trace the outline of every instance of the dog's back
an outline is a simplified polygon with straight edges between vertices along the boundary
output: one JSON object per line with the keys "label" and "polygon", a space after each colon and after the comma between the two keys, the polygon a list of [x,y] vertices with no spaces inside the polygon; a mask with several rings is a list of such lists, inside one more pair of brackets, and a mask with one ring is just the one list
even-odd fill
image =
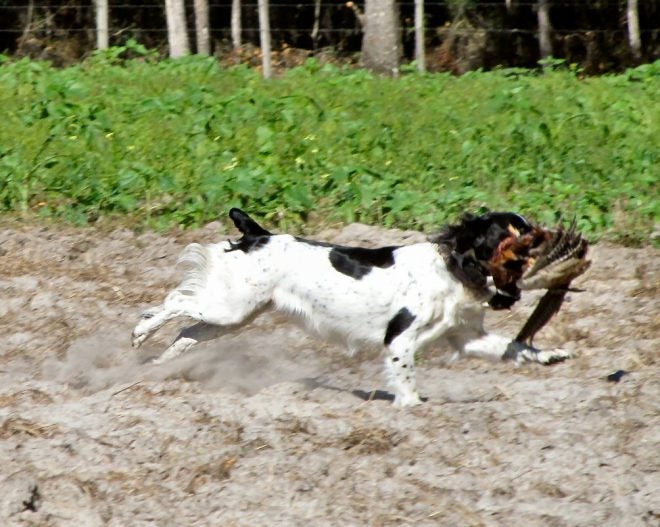
{"label": "dog's back", "polygon": [[168,309],[196,309],[205,322],[224,325],[239,323],[249,314],[270,303],[278,310],[294,316],[315,332],[326,338],[342,341],[352,349],[383,344],[392,319],[403,309],[418,313],[420,317],[437,315],[443,300],[462,293],[463,287],[445,271],[444,261],[433,244],[426,242],[403,247],[392,246],[373,249],[341,246],[299,238],[286,234],[271,234],[240,210],[232,208],[231,217],[243,235],[239,240],[207,245],[192,244],[186,248],[179,261],[188,267],[183,282],[167,298],[165,304]]}

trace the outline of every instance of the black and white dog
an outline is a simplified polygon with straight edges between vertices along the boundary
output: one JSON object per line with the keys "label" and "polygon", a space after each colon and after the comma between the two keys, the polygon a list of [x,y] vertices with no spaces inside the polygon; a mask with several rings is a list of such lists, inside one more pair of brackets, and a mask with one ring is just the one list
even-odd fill
{"label": "black and white dog", "polygon": [[[315,334],[344,344],[352,351],[367,346],[382,346],[387,350],[386,363],[397,406],[406,406],[420,403],[415,381],[414,357],[418,350],[441,338],[461,354],[491,358],[549,363],[568,358],[564,350],[541,351],[520,342],[484,331],[485,309],[489,307],[508,307],[516,298],[494,287],[482,265],[512,230],[527,232],[533,228],[522,216],[511,213],[493,213],[465,219],[424,243],[371,249],[341,246],[268,232],[242,211],[234,208],[229,215],[243,236],[239,240],[207,245],[190,244],[178,260],[189,267],[182,283],[168,294],[163,304],[144,313],[132,334],[133,347],[137,347],[168,321],[177,317],[189,317],[199,322],[182,331],[171,346],[154,362],[160,363],[178,356],[198,342],[212,339],[241,327],[264,309],[271,307],[294,316]],[[457,260],[451,249],[462,244],[468,247],[470,256]]]}

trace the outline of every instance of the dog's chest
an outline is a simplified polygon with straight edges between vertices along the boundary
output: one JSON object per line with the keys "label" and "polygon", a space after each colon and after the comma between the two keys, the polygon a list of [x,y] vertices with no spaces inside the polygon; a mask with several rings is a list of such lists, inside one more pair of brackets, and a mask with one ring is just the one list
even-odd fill
{"label": "dog's chest", "polygon": [[451,308],[454,314],[454,325],[461,327],[480,327],[485,314],[483,304],[470,292],[461,285],[456,302],[452,303]]}

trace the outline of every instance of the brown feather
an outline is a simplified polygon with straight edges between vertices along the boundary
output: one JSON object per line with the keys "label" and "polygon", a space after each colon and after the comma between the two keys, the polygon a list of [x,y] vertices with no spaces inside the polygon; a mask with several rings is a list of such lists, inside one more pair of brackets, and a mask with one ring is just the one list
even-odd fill
{"label": "brown feather", "polygon": [[518,342],[525,343],[531,346],[534,337],[548,322],[559,310],[565,298],[568,288],[563,289],[549,289],[541,299],[532,313],[527,320],[515,339]]}

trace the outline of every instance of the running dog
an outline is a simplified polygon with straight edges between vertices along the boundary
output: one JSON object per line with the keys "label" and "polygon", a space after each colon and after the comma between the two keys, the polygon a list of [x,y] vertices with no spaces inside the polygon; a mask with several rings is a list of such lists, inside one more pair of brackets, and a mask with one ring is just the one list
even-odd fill
{"label": "running dog", "polygon": [[[233,207],[228,214],[243,237],[210,245],[190,244],[178,260],[188,268],[181,284],[168,294],[162,305],[145,311],[131,336],[135,348],[171,319],[189,316],[198,322],[184,330],[154,363],[172,359],[201,341],[207,341],[240,328],[268,307],[291,315],[317,336],[344,344],[351,352],[365,347],[383,346],[386,350],[386,369],[395,395],[394,404],[402,407],[421,403],[416,387],[414,359],[416,352],[441,338],[462,355],[548,364],[568,358],[570,354],[560,349],[540,351],[530,343],[534,334],[559,308],[571,281],[588,267],[586,241],[572,228],[549,230],[532,224],[522,216],[507,212],[493,212],[478,216],[466,215],[459,223],[448,227],[419,244],[373,248],[340,246],[267,231],[245,213]],[[509,308],[525,289],[549,289],[522,332],[514,339],[486,332],[483,324],[486,310]]]}

